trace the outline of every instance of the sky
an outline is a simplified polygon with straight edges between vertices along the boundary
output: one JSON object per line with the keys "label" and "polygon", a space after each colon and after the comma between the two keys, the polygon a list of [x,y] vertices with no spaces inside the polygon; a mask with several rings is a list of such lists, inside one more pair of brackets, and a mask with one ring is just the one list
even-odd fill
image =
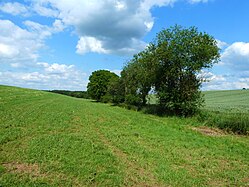
{"label": "sky", "polygon": [[220,62],[211,69],[205,69],[200,73],[209,81],[202,84],[202,90],[225,90],[249,88],[249,0],[100,0],[0,0],[0,84],[36,89],[49,90],[57,89],[70,90],[86,90],[89,77],[94,70],[105,69],[119,74],[125,64],[131,59],[133,55],[144,49],[156,36],[161,30],[177,24],[187,28],[193,26],[197,27],[200,32],[205,32],[213,36],[217,41],[221,55]]}

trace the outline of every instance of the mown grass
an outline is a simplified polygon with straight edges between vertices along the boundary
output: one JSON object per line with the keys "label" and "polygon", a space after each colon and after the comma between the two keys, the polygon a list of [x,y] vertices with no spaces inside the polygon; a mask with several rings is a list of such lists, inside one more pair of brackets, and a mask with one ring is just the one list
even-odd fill
{"label": "mown grass", "polygon": [[249,141],[248,137],[225,134],[210,136],[193,129],[197,129],[203,124],[194,119],[186,119],[174,117],[159,117],[108,105],[80,99],[38,91],[4,86],[0,86],[0,168],[0,186],[249,186]]}

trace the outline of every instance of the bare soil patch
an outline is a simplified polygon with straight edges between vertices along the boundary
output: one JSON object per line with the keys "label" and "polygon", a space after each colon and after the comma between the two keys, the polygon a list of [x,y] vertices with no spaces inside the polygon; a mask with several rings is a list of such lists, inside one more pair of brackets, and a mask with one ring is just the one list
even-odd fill
{"label": "bare soil patch", "polygon": [[20,162],[13,162],[11,163],[4,163],[3,165],[7,170],[8,172],[15,173],[22,173],[31,175],[37,177],[42,177],[46,175],[40,172],[40,168],[39,168],[38,164],[18,163]]}
{"label": "bare soil patch", "polygon": [[221,130],[216,128],[212,128],[204,126],[200,126],[202,127],[197,127],[191,128],[194,130],[199,132],[204,135],[211,136],[223,136],[225,135],[224,131]]}

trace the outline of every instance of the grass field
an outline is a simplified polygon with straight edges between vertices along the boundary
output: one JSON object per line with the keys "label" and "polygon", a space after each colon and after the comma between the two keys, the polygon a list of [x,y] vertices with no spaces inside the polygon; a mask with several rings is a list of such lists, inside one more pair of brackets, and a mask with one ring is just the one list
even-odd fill
{"label": "grass field", "polygon": [[203,119],[206,120],[207,124],[211,126],[214,126],[231,131],[242,134],[249,134],[249,90],[228,90],[226,91],[208,91],[204,92],[205,100],[205,105],[203,109],[204,113]]}
{"label": "grass field", "polygon": [[249,113],[249,90],[228,90],[224,91],[208,91],[204,92],[205,98],[205,108],[212,111],[217,111],[239,113]]}
{"label": "grass field", "polygon": [[108,105],[51,93],[5,86],[0,86],[0,186],[249,186],[249,137],[226,134],[219,130],[204,128],[202,124],[193,118],[185,119],[173,117],[159,117]]}

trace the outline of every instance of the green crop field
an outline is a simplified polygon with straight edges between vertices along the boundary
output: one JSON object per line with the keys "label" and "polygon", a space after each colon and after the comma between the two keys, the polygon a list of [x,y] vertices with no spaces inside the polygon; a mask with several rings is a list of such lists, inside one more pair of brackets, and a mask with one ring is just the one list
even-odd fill
{"label": "green crop field", "polygon": [[249,113],[249,90],[229,90],[227,91],[208,91],[204,92],[206,104],[205,107],[206,109],[214,111],[233,112],[245,113]]}
{"label": "green crop field", "polygon": [[207,124],[231,131],[238,133],[245,134],[249,134],[249,90],[229,90],[225,91],[209,91],[203,92],[205,97],[205,105],[203,109],[204,113],[206,113],[203,119],[207,121]]}
{"label": "green crop field", "polygon": [[218,130],[205,127],[194,118],[159,117],[87,100],[74,98],[40,91],[4,86],[0,86],[0,186],[137,186],[242,186],[249,186],[249,137],[227,134]]}

